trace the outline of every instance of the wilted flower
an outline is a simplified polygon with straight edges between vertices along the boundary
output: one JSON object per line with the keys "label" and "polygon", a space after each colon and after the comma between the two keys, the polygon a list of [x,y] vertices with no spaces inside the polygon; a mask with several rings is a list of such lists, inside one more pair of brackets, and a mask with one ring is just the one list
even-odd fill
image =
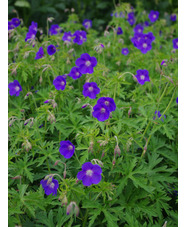
{"label": "wilted flower", "polygon": [[46,176],[42,181],[41,179],[40,183],[42,186],[44,190],[46,195],[50,195],[51,194],[56,196],[57,194],[57,190],[59,186],[59,184],[57,180],[55,178],[54,180],[52,175],[50,175]]}
{"label": "wilted flower", "polygon": [[149,16],[150,21],[153,23],[159,18],[159,12],[157,11],[151,10]]}
{"label": "wilted flower", "polygon": [[79,67],[73,67],[70,72],[69,75],[71,77],[75,80],[81,77],[82,76],[82,72],[81,74]]}
{"label": "wilted flower", "polygon": [[40,47],[38,52],[36,54],[35,60],[42,58],[43,58],[44,54],[44,52],[43,47]]}
{"label": "wilted flower", "polygon": [[53,45],[49,45],[47,48],[47,52],[50,56],[51,55],[55,54],[56,51],[56,47]]}
{"label": "wilted flower", "polygon": [[100,93],[100,89],[95,82],[88,82],[84,84],[83,87],[83,94],[86,98],[88,96],[89,98],[94,99],[96,98],[96,95]]}
{"label": "wilted flower", "polygon": [[64,156],[64,158],[68,159],[72,157],[75,151],[75,146],[68,140],[66,141],[62,141],[60,142],[60,146],[59,150],[60,154]]}
{"label": "wilted flower", "polygon": [[102,171],[101,167],[100,166],[96,164],[94,166],[91,162],[87,162],[82,165],[82,171],[78,172],[77,177],[80,181],[81,179],[84,186],[89,186],[93,184],[97,184],[101,181],[102,177],[101,175]]}
{"label": "wilted flower", "polygon": [[92,26],[92,21],[91,20],[85,19],[83,22],[83,26],[87,29],[91,28]]}
{"label": "wilted flower", "polygon": [[19,96],[20,92],[21,90],[22,92],[22,87],[21,86],[17,80],[12,81],[14,82],[9,83],[8,87],[10,90],[9,89],[9,93],[11,96],[16,95],[14,96]]}
{"label": "wilted flower", "polygon": [[139,84],[143,85],[145,82],[149,82],[150,81],[149,74],[148,70],[144,69],[145,70],[139,69],[141,70],[137,70],[136,73],[138,73],[134,76],[137,78]]}
{"label": "wilted flower", "polygon": [[129,51],[128,48],[122,48],[121,54],[122,53],[124,55],[128,55]]}
{"label": "wilted flower", "polygon": [[75,63],[77,67],[78,66],[79,67],[79,71],[83,74],[90,73],[88,74],[92,74],[94,72],[93,68],[97,65],[97,59],[95,57],[91,57],[89,54],[85,53],[83,54],[82,54],[80,58],[77,59]]}

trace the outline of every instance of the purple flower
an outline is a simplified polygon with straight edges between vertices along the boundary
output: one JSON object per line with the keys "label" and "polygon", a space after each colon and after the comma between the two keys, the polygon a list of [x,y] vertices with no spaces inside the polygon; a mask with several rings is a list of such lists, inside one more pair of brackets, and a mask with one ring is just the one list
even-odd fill
{"label": "purple flower", "polygon": [[163,60],[161,63],[161,65],[168,66],[166,64],[166,60]]}
{"label": "purple flower", "polygon": [[83,94],[86,98],[88,96],[89,98],[94,99],[96,98],[96,95],[100,93],[100,89],[95,82],[88,82],[84,84],[83,87]]}
{"label": "purple flower", "polygon": [[11,96],[16,95],[14,96],[19,96],[20,92],[21,90],[22,92],[22,87],[21,86],[17,80],[12,81],[14,82],[9,83],[8,87],[10,90],[9,89],[9,93]]}
{"label": "purple flower", "polygon": [[170,19],[172,21],[176,21],[176,17],[177,19],[176,14],[171,14]]}
{"label": "purple flower", "polygon": [[87,29],[91,28],[92,26],[92,21],[91,20],[85,19],[83,22],[83,26]]}
{"label": "purple flower", "polygon": [[95,57],[91,57],[89,54],[85,53],[83,54],[82,54],[80,58],[77,59],[75,63],[77,67],[78,66],[79,67],[79,71],[83,74],[90,73],[88,74],[92,74],[94,72],[93,68],[97,65],[97,59]]}
{"label": "purple flower", "polygon": [[51,194],[56,196],[57,194],[57,190],[59,186],[59,185],[58,181],[51,176],[47,176],[42,180],[41,179],[40,183],[42,186],[44,190],[46,195],[50,195]]}
{"label": "purple flower", "polygon": [[21,23],[19,19],[17,18],[12,18],[11,23],[15,26],[13,27],[18,27],[20,24]]}
{"label": "purple flower", "polygon": [[38,52],[36,54],[35,60],[42,58],[43,58],[44,54],[44,52],[43,47],[40,47]]}
{"label": "purple flower", "polygon": [[152,32],[148,32],[150,33],[144,34],[144,38],[145,40],[149,40],[151,42],[155,40],[155,37]]}
{"label": "purple flower", "polygon": [[142,25],[138,24],[138,26],[137,24],[133,30],[135,31],[133,32],[139,34],[143,33],[144,27]]}
{"label": "purple flower", "polygon": [[53,84],[57,90],[64,90],[66,85],[66,81],[63,76],[59,75],[61,76],[57,76],[53,81]]}
{"label": "purple flower", "polygon": [[178,104],[178,96],[176,99],[176,103]]}
{"label": "purple flower", "polygon": [[47,101],[44,101],[44,103],[49,103],[49,100],[45,100]]}
{"label": "purple flower", "polygon": [[160,12],[151,10],[149,16],[150,21],[153,23],[159,18],[159,13]]}
{"label": "purple flower", "polygon": [[75,80],[81,77],[82,75],[82,74],[79,69],[78,67],[73,67],[70,72],[69,75],[71,77]]}
{"label": "purple flower", "polygon": [[55,54],[56,51],[56,47],[53,45],[49,45],[47,48],[47,52],[50,56],[51,55]]}
{"label": "purple flower", "polygon": [[124,55],[128,55],[129,51],[128,48],[122,48],[121,54],[122,53]]}
{"label": "purple flower", "polygon": [[149,74],[148,70],[144,69],[144,70],[141,69],[136,71],[137,75],[134,76],[137,78],[138,83],[142,85],[146,82],[149,82],[150,81]]}
{"label": "purple flower", "polygon": [[105,105],[110,112],[115,111],[116,107],[116,105],[114,101],[115,100],[109,97],[102,97],[97,100],[97,104],[101,104]]}
{"label": "purple flower", "polygon": [[[159,118],[162,116],[160,112],[161,111],[155,111],[155,117],[154,115],[153,120],[155,120],[157,116]],[[166,118],[166,115],[164,115],[164,118]],[[162,123],[163,121],[163,119],[161,118]]]}
{"label": "purple flower", "polygon": [[127,20],[131,26],[134,25],[135,21],[135,19],[134,12],[130,12],[129,14],[128,12],[128,16]]}
{"label": "purple flower", "polygon": [[173,44],[173,48],[176,49],[178,49],[178,38],[172,40]]}
{"label": "purple flower", "polygon": [[45,125],[42,124],[38,127],[41,128]]}
{"label": "purple flower", "polygon": [[145,27],[148,27],[149,26],[149,22],[147,21],[145,21],[144,24]]}
{"label": "purple flower", "polygon": [[84,186],[89,186],[93,184],[97,184],[101,181],[102,177],[101,175],[102,171],[101,167],[99,165],[95,164],[94,165],[90,162],[87,162],[82,165],[82,171],[78,172],[77,177],[80,181],[81,179]]}
{"label": "purple flower", "polygon": [[64,32],[64,34],[62,38],[63,41],[69,41],[70,42],[72,38],[72,36],[71,32]]}
{"label": "purple flower", "polygon": [[93,117],[97,118],[99,122],[100,121],[104,121],[108,119],[110,115],[110,111],[109,110],[105,104],[97,104],[93,107],[93,111],[92,113]]}
{"label": "purple flower", "polygon": [[28,42],[26,41],[33,39],[31,40],[35,39],[36,35],[34,33],[30,32],[29,31],[26,35],[25,42]]}
{"label": "purple flower", "polygon": [[123,31],[121,27],[118,27],[117,30],[117,35],[119,35],[123,34]]}
{"label": "purple flower", "polygon": [[58,24],[54,24],[56,25],[51,25],[51,28],[49,30],[49,35],[57,35],[57,34],[62,32],[62,30]]}
{"label": "purple flower", "polygon": [[138,49],[140,49],[143,54],[145,54],[152,49],[152,46],[150,41],[149,40],[141,39],[139,42]]}
{"label": "purple flower", "polygon": [[8,21],[8,30],[13,30],[15,28],[11,21]]}
{"label": "purple flower", "polygon": [[59,150],[60,154],[64,156],[64,158],[68,159],[72,157],[75,151],[75,146],[68,140],[66,141],[62,141],[60,142],[60,146]]}
{"label": "purple flower", "polygon": [[32,22],[30,26],[29,27],[29,32],[30,32],[36,35],[37,31],[38,24],[36,23],[38,22]]}
{"label": "purple flower", "polygon": [[86,33],[85,31],[77,31],[72,35],[76,38],[73,39],[73,42],[79,44],[77,45],[82,45],[84,41],[85,42],[87,40]]}

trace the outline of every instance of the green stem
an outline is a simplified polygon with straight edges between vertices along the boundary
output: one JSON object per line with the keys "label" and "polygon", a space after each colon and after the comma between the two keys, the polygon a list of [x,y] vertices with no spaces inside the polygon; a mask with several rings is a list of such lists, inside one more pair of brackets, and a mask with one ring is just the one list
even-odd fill
{"label": "green stem", "polygon": [[85,215],[82,227],[86,227],[87,220],[88,216],[88,210],[87,208]]}
{"label": "green stem", "polygon": [[48,171],[51,172],[49,164],[48,157],[46,161],[47,163]]}
{"label": "green stem", "polygon": [[74,152],[77,160],[79,163],[81,167],[81,164],[77,156],[76,152]]}
{"label": "green stem", "polygon": [[164,95],[169,84],[168,82],[166,86],[167,87],[165,87],[163,92],[161,96],[158,101],[158,105],[159,104]]}
{"label": "green stem", "polygon": [[149,122],[146,127],[144,132],[140,140],[140,142],[143,138],[148,128],[149,127],[151,122],[149,120]]}

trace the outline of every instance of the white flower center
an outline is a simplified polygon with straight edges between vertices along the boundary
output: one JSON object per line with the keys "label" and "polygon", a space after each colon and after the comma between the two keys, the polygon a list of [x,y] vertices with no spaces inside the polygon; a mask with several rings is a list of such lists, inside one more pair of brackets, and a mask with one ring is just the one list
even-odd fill
{"label": "white flower center", "polygon": [[105,108],[101,108],[101,113],[105,113],[106,109],[105,111]]}
{"label": "white flower center", "polygon": [[86,171],[86,175],[88,176],[92,176],[93,172],[93,171],[89,169],[89,170]]}
{"label": "white flower center", "polygon": [[89,87],[88,89],[91,93],[93,91],[93,87]]}
{"label": "white flower center", "polygon": [[107,107],[109,104],[109,103],[110,102],[106,101],[104,102]]}
{"label": "white flower center", "polygon": [[141,29],[138,29],[138,32],[141,33]]}
{"label": "white flower center", "polygon": [[80,40],[83,40],[83,38],[80,34]]}
{"label": "white flower center", "polygon": [[53,183],[54,182],[50,183],[49,187],[52,188],[54,188],[55,184]]}
{"label": "white flower center", "polygon": [[71,40],[71,36],[68,36],[67,39],[70,40]]}
{"label": "white flower center", "polygon": [[155,13],[153,16],[154,20],[156,17]]}
{"label": "white flower center", "polygon": [[77,73],[74,75],[79,76],[79,72],[75,72]]}
{"label": "white flower center", "polygon": [[91,64],[91,62],[90,61],[86,61],[85,65],[88,66],[92,65]]}
{"label": "white flower center", "polygon": [[19,86],[16,86],[15,89],[17,91],[21,90],[20,89]]}
{"label": "white flower center", "polygon": [[61,84],[63,87],[65,83],[62,81]]}
{"label": "white flower center", "polygon": [[73,146],[71,145],[69,145],[68,148],[69,150],[73,150]]}
{"label": "white flower center", "polygon": [[146,48],[147,46],[147,44],[145,42],[143,45],[143,48]]}
{"label": "white flower center", "polygon": [[176,42],[176,46],[178,46],[178,42]]}
{"label": "white flower center", "polygon": [[145,78],[144,74],[143,76],[142,74],[140,77],[141,80],[144,80]]}
{"label": "white flower center", "polygon": [[85,24],[89,29],[90,25],[90,22],[86,22]]}

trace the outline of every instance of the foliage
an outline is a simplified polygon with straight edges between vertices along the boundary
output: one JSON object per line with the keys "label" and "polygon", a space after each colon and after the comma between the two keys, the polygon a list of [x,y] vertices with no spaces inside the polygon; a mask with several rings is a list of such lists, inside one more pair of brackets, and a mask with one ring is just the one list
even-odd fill
{"label": "foliage", "polygon": [[[80,46],[72,43],[68,47],[62,40],[62,34],[50,36],[44,34],[36,41],[34,46],[25,41],[27,29],[20,26],[11,32],[9,43],[9,83],[17,79],[23,88],[19,96],[9,96],[9,227],[17,225],[26,226],[72,226],[76,227],[85,226],[91,227],[102,226],[128,226],[132,227],[163,226],[166,220],[169,226],[177,226],[177,175],[178,167],[177,158],[178,136],[178,106],[176,102],[178,78],[178,61],[177,50],[173,50],[172,39],[177,37],[178,28],[177,23],[173,23],[162,17],[153,24],[145,28],[145,33],[152,32],[156,38],[151,50],[144,55],[131,43],[130,39],[133,35],[133,29],[124,18],[113,17],[109,24],[109,28],[106,33],[98,38],[98,32],[92,28],[87,31],[87,41]],[[96,103],[97,99],[84,98],[82,92],[85,81],[96,82],[101,90],[98,98],[106,96],[113,98],[116,104],[116,109],[108,121],[100,122],[92,116],[91,109]],[[98,62],[93,74],[87,74],[76,80],[67,76],[67,82],[65,90],[56,90],[52,82],[59,75],[68,74],[76,61],[83,53],[87,53],[91,56],[95,56]],[[81,169],[83,162],[103,162],[102,171],[102,179],[99,184],[88,187],[83,186],[82,181],[77,181],[77,174]],[[58,173],[55,177],[59,182],[59,186],[57,196],[46,196],[40,182],[46,175]],[[82,22],[78,15],[71,13],[66,22],[59,25],[65,30],[73,32],[79,29],[83,29]],[[75,147],[75,153],[71,159],[65,159],[59,152],[59,142],[65,140],[71,141]],[[133,77],[138,69],[145,69],[149,71],[150,81],[141,86]],[[66,196],[68,203],[75,201],[81,211],[77,218],[73,213],[66,215],[66,205],[61,203]],[[135,10],[137,14],[137,23],[142,23],[148,19],[148,12],[144,13],[139,4]],[[58,45],[59,50],[53,56],[49,56],[46,51],[48,44]],[[130,4],[124,3],[115,11],[127,13],[131,11]],[[37,50],[42,46],[46,55],[38,60],[34,60]],[[163,121],[159,118],[153,119],[156,110],[167,117]],[[120,26],[123,31],[123,35],[116,35],[113,29]],[[127,56],[122,55],[121,50],[124,46],[130,50]],[[52,98],[57,104],[55,108],[49,103],[43,102]],[[99,53],[96,48],[100,43],[104,44],[103,52]],[[116,144],[120,148],[121,154],[114,155]],[[167,66],[160,65],[165,58]],[[104,8],[103,4],[99,3],[97,7]],[[81,107],[86,104],[90,104],[85,108]],[[51,121],[51,114],[55,120]],[[161,29],[162,35],[158,34]],[[57,6],[63,8],[62,4]],[[56,164],[57,159],[61,161]],[[25,123],[29,118],[29,123]]]}

